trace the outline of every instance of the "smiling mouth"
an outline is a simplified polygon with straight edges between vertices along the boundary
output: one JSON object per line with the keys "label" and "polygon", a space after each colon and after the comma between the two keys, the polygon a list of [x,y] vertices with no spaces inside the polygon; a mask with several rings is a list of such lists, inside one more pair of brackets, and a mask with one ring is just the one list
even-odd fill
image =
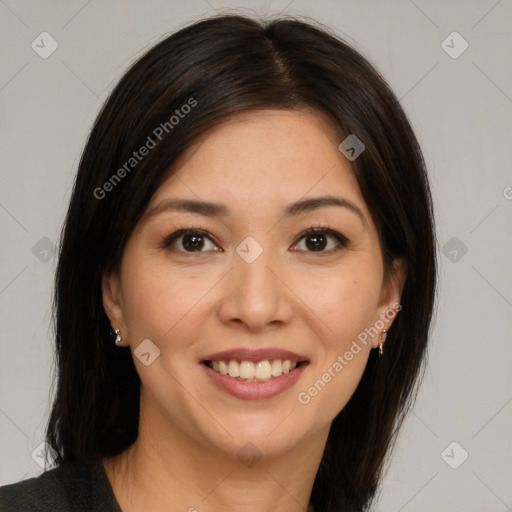
{"label": "smiling mouth", "polygon": [[297,361],[276,359],[272,360],[267,359],[254,363],[251,361],[230,359],[232,360],[226,360],[212,361],[206,360],[202,363],[216,372],[239,381],[250,382],[266,382],[291,372],[303,365],[307,364],[307,361]]}

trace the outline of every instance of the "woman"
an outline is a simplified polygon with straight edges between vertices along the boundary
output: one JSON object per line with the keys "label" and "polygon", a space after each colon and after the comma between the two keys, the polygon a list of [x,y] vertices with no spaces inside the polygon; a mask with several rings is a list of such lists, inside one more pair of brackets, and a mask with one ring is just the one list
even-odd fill
{"label": "woman", "polygon": [[360,54],[334,35],[309,23],[286,18],[265,23],[243,16],[217,16],[193,24],[164,39],[138,60],[120,80],[95,122],[81,160],[63,232],[55,288],[55,306],[58,382],[46,437],[59,465],[36,478],[0,488],[1,510],[37,510],[210,511],[360,511],[368,509],[377,492],[385,461],[420,383],[435,298],[436,266],[434,226],[430,190],[421,151],[407,118],[384,80]]}

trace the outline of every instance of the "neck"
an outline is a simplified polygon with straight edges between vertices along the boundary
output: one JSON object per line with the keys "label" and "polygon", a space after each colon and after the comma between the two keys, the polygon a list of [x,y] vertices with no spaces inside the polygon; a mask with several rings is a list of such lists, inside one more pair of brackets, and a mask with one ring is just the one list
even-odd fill
{"label": "neck", "polygon": [[157,435],[162,429],[145,428],[141,421],[137,442],[120,454],[104,460],[104,466],[118,502],[124,512],[135,512],[143,510],[161,511],[214,512],[259,512],[266,509],[275,512],[314,512],[309,503],[311,492],[328,434],[328,429],[314,439],[305,440],[287,453],[263,457],[256,461],[250,457],[244,461],[238,459],[236,455],[222,452],[206,444],[200,444],[182,432],[167,429],[165,436]]}

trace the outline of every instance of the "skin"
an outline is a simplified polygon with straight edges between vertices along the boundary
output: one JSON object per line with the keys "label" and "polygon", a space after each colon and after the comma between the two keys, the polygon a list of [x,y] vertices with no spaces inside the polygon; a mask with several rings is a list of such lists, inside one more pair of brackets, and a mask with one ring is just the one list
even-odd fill
{"label": "skin", "polygon": [[[398,304],[406,275],[405,263],[396,260],[393,275],[385,275],[378,233],[348,161],[337,148],[343,137],[324,115],[311,111],[265,110],[239,114],[217,127],[189,151],[177,171],[162,184],[151,200],[146,213],[166,198],[175,197],[223,203],[230,209],[225,217],[170,210],[141,218],[126,246],[119,273],[103,275],[103,304],[113,326],[120,329],[123,342],[133,352],[142,341],[149,338],[162,352],[149,367],[133,356],[142,383],[139,439],[122,454],[103,461],[115,494],[124,511],[252,511],[302,512],[308,508],[310,494],[332,420],[348,401],[360,381],[371,349],[378,348],[378,336],[370,337],[353,358],[306,406],[298,402],[298,393],[305,391],[347,351],[360,332],[379,321],[381,314]],[[294,386],[272,399],[244,401],[216,388],[198,361],[210,353],[236,348],[280,347],[305,355],[311,362]],[[329,195],[344,198],[359,207],[362,218],[347,207],[327,206],[287,218],[282,213],[286,205],[302,199]],[[181,228],[202,229],[211,235],[199,252],[183,247],[183,236],[166,249],[164,239]],[[327,244],[320,252],[311,248],[311,236],[299,237],[309,227],[327,227],[344,235],[349,241],[345,248],[330,234],[321,239]],[[247,236],[253,237],[264,250],[255,261],[249,264],[234,251]],[[237,457],[238,450],[250,441],[263,457],[252,467],[246,467]],[[385,329],[390,330],[392,319],[384,319]]]}

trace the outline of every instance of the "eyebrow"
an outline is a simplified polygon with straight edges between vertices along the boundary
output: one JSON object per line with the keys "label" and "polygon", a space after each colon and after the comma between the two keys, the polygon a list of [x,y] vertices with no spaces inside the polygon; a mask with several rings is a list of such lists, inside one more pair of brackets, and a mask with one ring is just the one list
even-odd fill
{"label": "eyebrow", "polygon": [[[179,211],[199,214],[210,217],[225,217],[229,216],[229,210],[227,206],[223,204],[202,201],[190,199],[170,198],[162,201],[149,210],[143,217],[147,219],[164,212],[171,211]],[[283,218],[287,218],[295,216],[322,208],[334,206],[345,208],[354,213],[358,216],[364,225],[366,225],[365,217],[361,209],[354,203],[347,199],[329,195],[320,197],[304,199],[287,205],[283,212]]]}

